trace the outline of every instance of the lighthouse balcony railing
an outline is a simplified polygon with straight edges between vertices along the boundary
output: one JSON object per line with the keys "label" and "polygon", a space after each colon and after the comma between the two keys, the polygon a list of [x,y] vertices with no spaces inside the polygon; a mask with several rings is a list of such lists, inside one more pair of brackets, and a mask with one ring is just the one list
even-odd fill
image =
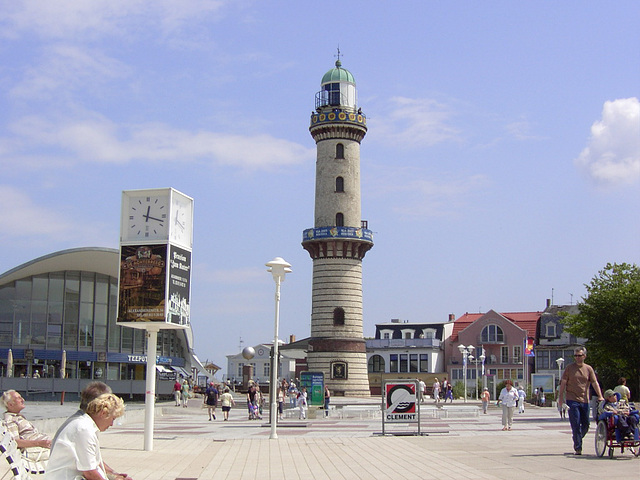
{"label": "lighthouse balcony railing", "polygon": [[342,111],[350,113],[354,113],[358,110],[353,100],[348,98],[348,96],[339,91],[333,91],[321,90],[315,94],[315,108],[318,110],[327,107],[334,107],[334,110],[338,111]]}
{"label": "lighthouse balcony railing", "polygon": [[365,228],[329,226],[328,226],[327,227],[311,228],[303,231],[303,241],[331,239],[358,240],[373,242],[373,232]]}

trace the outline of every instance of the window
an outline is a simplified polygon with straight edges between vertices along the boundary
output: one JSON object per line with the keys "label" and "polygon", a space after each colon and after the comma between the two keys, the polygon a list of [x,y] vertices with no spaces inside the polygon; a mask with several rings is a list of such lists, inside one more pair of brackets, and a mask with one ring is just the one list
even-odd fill
{"label": "window", "polygon": [[344,181],[343,177],[339,176],[336,178],[336,182],[335,191],[338,192],[344,192]]}
{"label": "window", "polygon": [[499,326],[493,324],[491,325],[487,325],[482,331],[481,335],[482,343],[504,343],[504,334],[502,330]]}
{"label": "window", "polygon": [[343,326],[345,323],[345,314],[344,309],[340,308],[342,307],[338,307],[334,309],[333,314],[333,322],[334,326]]}
{"label": "window", "polygon": [[340,213],[340,212],[336,214],[336,226],[341,227],[345,226],[344,225],[344,217],[343,213]]}
{"label": "window", "polygon": [[385,332],[383,335],[383,339],[389,339],[391,338],[391,334],[389,332]]}
{"label": "window", "polygon": [[265,363],[263,367],[263,375],[267,378],[271,377],[270,376],[270,363]]}
{"label": "window", "polygon": [[400,368],[399,372],[408,372],[408,355],[406,354],[400,354],[400,363],[399,368]]}
{"label": "window", "polygon": [[398,355],[396,354],[390,354],[390,365],[389,372],[398,372]]}
{"label": "window", "polygon": [[409,369],[410,372],[418,372],[418,354],[410,354],[410,358]]}
{"label": "window", "polygon": [[510,363],[509,360],[509,348],[508,346],[505,346],[501,347],[501,363],[506,364]]}
{"label": "window", "polygon": [[336,144],[336,159],[344,159],[344,145],[340,143]]}
{"label": "window", "polygon": [[413,338],[414,330],[412,329],[403,329],[401,330],[402,334],[402,338],[407,339],[411,339]]}
{"label": "window", "polygon": [[513,363],[522,363],[522,346],[518,345],[517,345],[513,347]]}
{"label": "window", "polygon": [[420,354],[420,364],[419,369],[420,367],[420,372],[428,372],[428,355],[426,354]]}
{"label": "window", "polygon": [[553,338],[557,336],[557,331],[556,324],[554,323],[547,323],[546,326],[545,336],[549,338]]}
{"label": "window", "polygon": [[384,372],[385,366],[385,361],[383,357],[379,355],[374,355],[369,358],[368,364],[368,373],[379,373]]}
{"label": "window", "polygon": [[423,338],[430,339],[434,339],[435,337],[435,333],[436,333],[435,329],[427,328],[429,329],[423,329]]}

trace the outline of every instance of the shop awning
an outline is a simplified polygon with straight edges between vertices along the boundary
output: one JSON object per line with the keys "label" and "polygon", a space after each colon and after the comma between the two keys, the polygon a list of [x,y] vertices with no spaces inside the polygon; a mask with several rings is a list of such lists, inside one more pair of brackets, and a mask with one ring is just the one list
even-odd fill
{"label": "shop awning", "polygon": [[156,365],[156,368],[157,372],[164,373],[173,374],[174,372],[174,371],[162,365]]}
{"label": "shop awning", "polygon": [[177,373],[182,376],[186,378],[191,376],[191,374],[184,369],[185,368],[175,366],[171,366],[171,370],[172,369]]}

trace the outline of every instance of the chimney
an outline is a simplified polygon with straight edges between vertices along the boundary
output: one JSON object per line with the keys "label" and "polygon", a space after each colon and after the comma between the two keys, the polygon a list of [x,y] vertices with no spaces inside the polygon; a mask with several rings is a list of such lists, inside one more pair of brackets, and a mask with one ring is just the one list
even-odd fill
{"label": "chimney", "polygon": [[295,343],[296,339],[295,335],[290,335],[289,338],[289,343]]}
{"label": "chimney", "polygon": [[400,323],[400,319],[395,318],[397,319],[391,319],[391,322],[394,323]]}
{"label": "chimney", "polygon": [[449,314],[448,317],[448,321],[451,322],[455,321],[455,314]]}
{"label": "chimney", "polygon": [[546,299],[546,308],[548,309],[551,305],[551,301],[550,299]]}

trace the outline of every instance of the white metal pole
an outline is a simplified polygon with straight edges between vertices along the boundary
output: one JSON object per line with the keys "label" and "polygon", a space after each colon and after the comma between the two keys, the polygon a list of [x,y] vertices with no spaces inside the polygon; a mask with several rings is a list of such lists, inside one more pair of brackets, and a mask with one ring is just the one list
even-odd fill
{"label": "white metal pole", "polygon": [[272,401],[271,406],[271,424],[270,439],[277,439],[277,402],[278,402],[277,395],[278,371],[278,341],[279,319],[280,290],[281,276],[277,275],[274,275],[274,279],[276,283],[275,304],[275,318],[273,359],[271,375],[271,383],[270,388],[272,392],[271,397]]}
{"label": "white metal pole", "polygon": [[476,357],[475,362],[475,379],[474,383],[475,397],[476,402],[478,399],[478,384],[477,380],[478,370],[478,360]]}
{"label": "white metal pole", "polygon": [[467,386],[468,358],[468,352],[465,350],[463,353],[463,365],[464,387],[464,403],[468,402],[467,401]]}
{"label": "white metal pole", "polygon": [[144,451],[153,451],[154,416],[155,410],[155,394],[157,338],[159,329],[152,327],[146,331],[147,341],[147,354],[146,377],[145,411],[144,434]]}

